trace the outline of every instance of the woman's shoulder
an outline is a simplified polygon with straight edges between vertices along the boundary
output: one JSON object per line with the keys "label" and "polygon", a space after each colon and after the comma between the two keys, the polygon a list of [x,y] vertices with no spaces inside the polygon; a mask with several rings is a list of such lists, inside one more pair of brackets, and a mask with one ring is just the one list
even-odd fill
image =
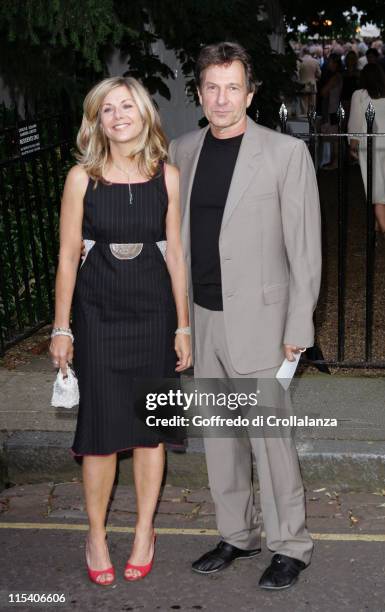
{"label": "woman's shoulder", "polygon": [[75,164],[75,165],[71,167],[66,177],[70,177],[72,181],[85,181],[85,179],[88,183],[89,176],[84,168],[84,166],[80,164]]}
{"label": "woman's shoulder", "polygon": [[360,88],[360,89],[355,90],[352,95],[352,103],[353,101],[353,100],[358,101],[362,101],[369,98],[369,96],[367,90],[365,89]]}
{"label": "woman's shoulder", "polygon": [[167,190],[169,194],[178,192],[179,184],[179,171],[177,167],[169,163],[164,162],[164,179]]}
{"label": "woman's shoulder", "polygon": [[85,191],[87,188],[89,180],[89,176],[82,165],[77,164],[71,167],[67,175],[66,184],[73,189],[77,191]]}

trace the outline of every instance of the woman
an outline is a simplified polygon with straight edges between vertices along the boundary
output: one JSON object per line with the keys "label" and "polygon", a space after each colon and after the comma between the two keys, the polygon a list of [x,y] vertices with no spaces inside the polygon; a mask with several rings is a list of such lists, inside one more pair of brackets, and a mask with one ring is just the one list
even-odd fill
{"label": "woman", "polygon": [[[371,101],[375,111],[375,118],[373,126],[373,132],[385,132],[385,74],[378,64],[367,64],[361,72],[360,79],[361,88],[354,92],[352,97],[348,131],[362,133],[368,132],[365,113]],[[372,195],[376,220],[376,227],[385,234],[385,137],[373,137],[373,160]],[[367,138],[350,138],[350,150],[353,157],[358,157],[365,189],[367,192]]]}
{"label": "woman", "polygon": [[[83,457],[83,480],[89,524],[86,552],[89,579],[101,585],[110,585],[115,577],[106,542],[105,518],[116,469],[117,451],[133,448],[133,466],[137,500],[137,521],[133,549],[123,574],[128,581],[144,577],[151,570],[155,543],[153,520],[164,469],[164,434],[148,429],[134,409],[133,377],[173,377],[191,365],[189,328],[184,259],[180,239],[180,215],[178,195],[178,170],[166,163],[166,143],[157,113],[147,91],[136,79],[116,77],[102,80],[85,97],[83,121],[77,139],[79,164],[71,169],[65,182],[60,221],[60,250],[57,274],[55,319],[50,350],[54,364],[64,371],[73,358],[79,382],[80,400],[77,425],[72,452]],[[88,248],[86,257],[77,271],[83,235]],[[74,345],[71,339],[69,325],[72,300]],[[160,250],[167,239],[166,261]]]}

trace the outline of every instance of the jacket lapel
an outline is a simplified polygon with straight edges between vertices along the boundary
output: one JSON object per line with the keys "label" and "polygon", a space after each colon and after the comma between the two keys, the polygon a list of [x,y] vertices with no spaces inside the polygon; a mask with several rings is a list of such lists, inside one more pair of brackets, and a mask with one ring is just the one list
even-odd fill
{"label": "jacket lapel", "polygon": [[187,259],[190,259],[190,202],[193,183],[198,162],[205,136],[210,126],[205,127],[207,128],[202,129],[196,146],[186,153],[181,165],[183,176],[186,177],[181,192],[182,213],[181,234],[182,240],[185,250],[185,255]]}
{"label": "jacket lapel", "polygon": [[247,116],[247,126],[241,144],[230,186],[222,220],[221,229],[226,225],[253,177],[260,169],[262,157],[262,152],[260,128]]}

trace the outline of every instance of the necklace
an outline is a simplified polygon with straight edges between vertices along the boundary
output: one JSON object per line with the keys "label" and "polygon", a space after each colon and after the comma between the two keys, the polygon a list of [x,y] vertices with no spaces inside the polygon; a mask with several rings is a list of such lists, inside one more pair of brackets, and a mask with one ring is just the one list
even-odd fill
{"label": "necklace", "polygon": [[126,175],[128,179],[129,195],[129,204],[132,205],[133,203],[133,197],[132,193],[130,180],[130,176],[129,172],[123,169],[117,164],[112,160],[111,160],[113,165],[121,172],[125,175]]}

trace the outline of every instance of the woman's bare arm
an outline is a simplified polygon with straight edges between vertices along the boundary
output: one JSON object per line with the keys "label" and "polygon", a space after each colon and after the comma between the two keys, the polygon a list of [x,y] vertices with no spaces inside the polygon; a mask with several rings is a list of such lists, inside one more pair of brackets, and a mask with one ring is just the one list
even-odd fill
{"label": "woman's bare arm", "polygon": [[[64,188],[61,206],[60,225],[60,246],[55,288],[55,310],[54,327],[69,327],[71,307],[79,260],[82,236],[83,200],[88,182],[88,176],[81,166],[74,166],[68,173]],[[66,336],[55,336],[51,341],[50,351],[54,360],[59,362],[61,368],[65,367],[65,361],[72,361],[72,344],[70,338]]]}
{"label": "woman's bare arm", "polygon": [[[186,266],[182,247],[180,231],[181,219],[179,197],[179,172],[176,167],[167,164],[165,168],[165,177],[168,195],[168,209],[166,217],[166,234],[167,240],[166,263],[170,274],[173,292],[177,313],[178,327],[185,327],[189,326],[189,317],[187,295]],[[178,369],[184,369],[191,365],[191,357],[190,338],[179,333],[176,338],[176,350],[179,358]]]}

